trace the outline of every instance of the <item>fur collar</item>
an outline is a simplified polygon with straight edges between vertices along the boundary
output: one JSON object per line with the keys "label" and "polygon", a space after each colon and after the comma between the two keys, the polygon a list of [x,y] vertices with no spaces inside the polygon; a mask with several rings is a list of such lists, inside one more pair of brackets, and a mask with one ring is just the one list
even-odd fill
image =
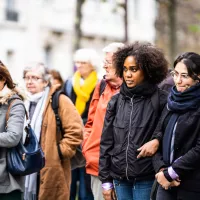
{"label": "fur collar", "polygon": [[13,98],[12,97],[12,96],[17,95],[19,95],[22,99],[22,100],[24,99],[24,95],[20,94],[19,90],[17,89],[12,90],[7,87],[7,85],[3,86],[5,87],[0,91],[0,104],[8,104],[9,99]]}

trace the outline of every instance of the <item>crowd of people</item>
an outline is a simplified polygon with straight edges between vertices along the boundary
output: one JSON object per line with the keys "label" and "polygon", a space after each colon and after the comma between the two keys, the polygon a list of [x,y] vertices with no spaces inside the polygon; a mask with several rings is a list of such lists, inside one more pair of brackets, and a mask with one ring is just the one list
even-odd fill
{"label": "crowd of people", "polygon": [[[77,50],[74,55],[74,62],[76,70],[73,76],[63,82],[61,74],[55,70],[50,70],[42,63],[29,63],[24,67],[23,76],[26,89],[26,94],[14,83],[7,67],[0,60],[0,200],[104,200],[200,200],[200,194],[200,55],[194,52],[184,52],[177,56],[171,69],[162,50],[149,42],[136,42],[127,45],[114,41],[103,48],[104,55],[103,66],[105,73],[102,79],[98,79],[98,53],[93,49],[85,48]],[[10,148],[17,146],[20,141],[24,141],[27,137],[24,127],[28,120],[34,132],[45,156],[45,166],[37,172],[24,176],[13,174],[8,170],[7,154]],[[77,151],[81,152],[85,159],[85,165],[71,170],[71,159],[75,156]],[[58,100],[58,116],[55,113],[52,107],[52,98],[57,91],[61,91]],[[58,131],[58,117],[60,121],[61,130]],[[24,116],[28,112],[28,119]]]}

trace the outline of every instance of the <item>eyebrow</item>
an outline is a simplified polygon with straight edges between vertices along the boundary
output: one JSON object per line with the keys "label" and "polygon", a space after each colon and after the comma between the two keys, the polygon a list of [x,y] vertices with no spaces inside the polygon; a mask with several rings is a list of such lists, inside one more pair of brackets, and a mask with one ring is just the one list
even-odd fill
{"label": "eyebrow", "polygon": [[173,70],[177,73],[180,74],[184,74],[188,75],[189,74],[185,72],[181,73],[177,72],[179,71]]}
{"label": "eyebrow", "polygon": [[[129,68],[138,68],[140,67],[134,66],[129,66]],[[123,66],[127,68],[125,65]]]}

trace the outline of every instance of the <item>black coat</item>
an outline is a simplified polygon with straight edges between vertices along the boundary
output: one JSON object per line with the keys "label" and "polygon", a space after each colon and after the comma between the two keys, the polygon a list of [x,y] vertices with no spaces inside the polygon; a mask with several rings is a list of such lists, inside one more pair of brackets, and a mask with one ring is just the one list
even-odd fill
{"label": "black coat", "polygon": [[[197,110],[192,110],[186,113],[180,115],[177,121],[177,124],[175,132],[174,147],[174,157],[173,162],[171,166],[179,176],[181,183],[179,187],[186,190],[200,192],[200,108]],[[161,139],[161,143],[158,151],[153,158],[153,165],[157,173],[160,168],[167,167],[163,161],[162,154],[162,137],[165,128],[169,119],[171,113],[166,107],[163,111],[161,119],[154,133],[153,138]]]}
{"label": "black coat", "polygon": [[[120,93],[112,97],[108,105],[106,114],[104,122],[104,126],[101,139],[100,148],[99,175],[101,182],[110,182],[114,179],[150,179],[154,179],[154,170],[152,164],[152,158],[150,157],[143,158],[137,159],[138,152],[137,149],[150,140],[157,124],[159,117],[156,113],[151,100],[151,96],[148,97],[136,96],[132,98],[126,97]],[[157,95],[160,101],[156,105],[160,110],[165,106],[167,96],[165,92],[158,90]]]}

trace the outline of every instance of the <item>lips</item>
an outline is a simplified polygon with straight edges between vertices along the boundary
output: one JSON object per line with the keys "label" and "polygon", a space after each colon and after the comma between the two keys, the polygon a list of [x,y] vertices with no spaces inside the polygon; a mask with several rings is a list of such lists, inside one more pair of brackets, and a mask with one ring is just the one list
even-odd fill
{"label": "lips", "polygon": [[126,83],[129,84],[133,84],[135,82],[128,80],[126,80]]}

